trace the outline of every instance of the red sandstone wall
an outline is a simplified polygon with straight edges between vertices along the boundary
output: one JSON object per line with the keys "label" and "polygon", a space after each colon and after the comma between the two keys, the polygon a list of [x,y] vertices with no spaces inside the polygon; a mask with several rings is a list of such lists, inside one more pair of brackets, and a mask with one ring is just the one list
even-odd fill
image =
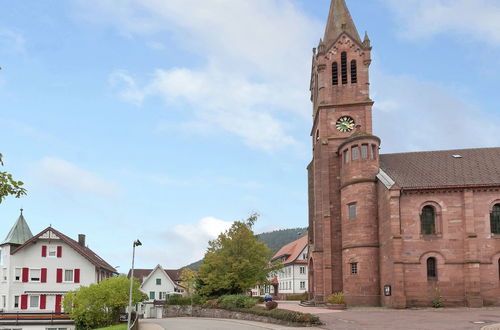
{"label": "red sandstone wall", "polygon": [[384,296],[382,290],[385,285],[391,285],[392,289],[396,289],[393,275],[394,271],[393,263],[394,263],[392,243],[391,218],[390,205],[390,199],[391,195],[389,190],[380,182],[377,185],[378,205],[379,233],[380,251],[379,249],[380,272],[381,302],[382,306],[393,306],[393,299],[394,295],[388,296]]}

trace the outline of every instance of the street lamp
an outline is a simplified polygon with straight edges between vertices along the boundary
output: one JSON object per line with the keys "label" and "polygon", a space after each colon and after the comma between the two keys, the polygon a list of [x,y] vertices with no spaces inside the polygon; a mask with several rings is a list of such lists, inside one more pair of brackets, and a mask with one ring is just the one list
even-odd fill
{"label": "street lamp", "polygon": [[135,251],[135,247],[137,246],[141,246],[142,244],[138,239],[137,240],[133,242],[133,250],[132,265],[130,279],[130,289],[128,313],[128,322],[127,329],[130,330],[131,316],[132,308],[132,304],[133,284],[133,279],[134,267]]}

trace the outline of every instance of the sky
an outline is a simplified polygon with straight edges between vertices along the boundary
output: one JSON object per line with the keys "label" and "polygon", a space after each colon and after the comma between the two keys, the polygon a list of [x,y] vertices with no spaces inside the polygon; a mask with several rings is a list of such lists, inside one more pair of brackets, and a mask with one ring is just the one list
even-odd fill
{"label": "sky", "polygon": [[[208,242],[230,226],[232,221],[245,219],[253,212],[260,213],[255,232],[307,226],[307,188],[306,167],[311,160],[310,129],[312,124],[309,85],[312,50],[323,36],[330,0],[34,0],[16,1],[0,0],[0,151],[4,156],[4,169],[26,184],[28,195],[20,199],[8,198],[0,206],[0,236],[5,237],[17,218],[21,207],[34,235],[50,225],[73,238],[86,233],[88,246],[123,273],[129,271],[133,240],[140,239],[144,245],[137,248],[136,267],[151,268],[159,264],[167,268],[178,268],[202,258]],[[498,97],[500,82],[500,1],[492,0],[346,0],[361,35],[367,30],[372,42],[371,96],[374,101],[374,133],[382,138],[382,153],[500,146]]]}

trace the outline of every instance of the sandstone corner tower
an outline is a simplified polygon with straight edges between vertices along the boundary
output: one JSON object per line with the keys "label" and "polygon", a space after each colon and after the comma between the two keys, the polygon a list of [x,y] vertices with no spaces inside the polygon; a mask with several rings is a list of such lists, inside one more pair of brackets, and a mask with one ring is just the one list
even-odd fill
{"label": "sandstone corner tower", "polygon": [[313,54],[311,81],[311,98],[313,105],[313,125],[312,129],[313,159],[308,167],[309,185],[309,226],[310,266],[309,291],[315,301],[322,301],[333,292],[343,291],[349,303],[360,305],[376,305],[379,300],[378,239],[376,188],[376,176],[379,172],[378,153],[380,140],[372,134],[372,101],[370,97],[369,67],[371,62],[371,46],[367,33],[362,41],[344,0],[332,0],[325,34]]}

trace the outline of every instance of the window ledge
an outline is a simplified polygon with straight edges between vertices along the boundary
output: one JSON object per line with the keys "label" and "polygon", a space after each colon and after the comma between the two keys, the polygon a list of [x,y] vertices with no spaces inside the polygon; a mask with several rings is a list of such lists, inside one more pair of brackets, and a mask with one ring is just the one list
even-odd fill
{"label": "window ledge", "polygon": [[491,238],[498,239],[500,239],[500,234],[491,234]]}
{"label": "window ledge", "polygon": [[440,234],[436,234],[422,235],[422,234],[420,235],[421,239],[428,240],[437,239],[441,239],[443,237],[442,234],[438,233]]}

